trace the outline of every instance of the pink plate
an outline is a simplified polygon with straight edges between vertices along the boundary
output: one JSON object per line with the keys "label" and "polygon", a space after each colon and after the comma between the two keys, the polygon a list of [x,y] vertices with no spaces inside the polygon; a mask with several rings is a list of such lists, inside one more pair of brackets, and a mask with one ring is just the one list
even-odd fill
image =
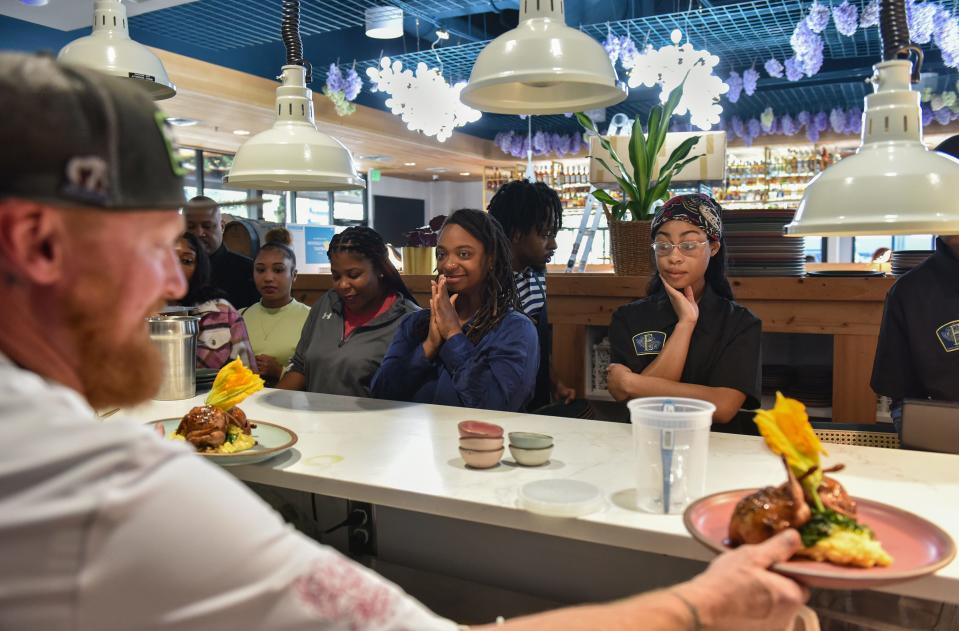
{"label": "pink plate", "polygon": [[[871,589],[879,586],[902,582],[933,573],[950,563],[957,553],[955,543],[947,533],[932,523],[913,514],[891,506],[865,499],[855,498],[858,505],[858,520],[872,529],[884,548],[894,558],[890,567],[854,568],[807,560],[792,560],[774,566],[776,571],[808,586],[831,589]],[[716,552],[728,551],[728,527],[733,510],[740,499],[757,489],[727,491],[702,498],[689,505],[684,514],[684,525],[695,539]]]}
{"label": "pink plate", "polygon": [[466,420],[458,423],[458,428],[461,438],[499,438],[503,436],[504,432],[502,427],[495,424],[473,420]]}

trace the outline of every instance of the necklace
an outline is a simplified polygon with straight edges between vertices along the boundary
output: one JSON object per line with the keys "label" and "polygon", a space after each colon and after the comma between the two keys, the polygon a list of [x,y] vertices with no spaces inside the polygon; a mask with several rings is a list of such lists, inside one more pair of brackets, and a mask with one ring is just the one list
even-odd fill
{"label": "necklace", "polygon": [[[285,306],[274,309],[270,309],[263,307],[263,312],[259,319],[259,327],[264,341],[268,340],[273,332],[281,325],[283,321],[280,315]],[[267,323],[272,323],[272,326],[267,327]],[[270,311],[275,311],[275,313],[270,313]]]}

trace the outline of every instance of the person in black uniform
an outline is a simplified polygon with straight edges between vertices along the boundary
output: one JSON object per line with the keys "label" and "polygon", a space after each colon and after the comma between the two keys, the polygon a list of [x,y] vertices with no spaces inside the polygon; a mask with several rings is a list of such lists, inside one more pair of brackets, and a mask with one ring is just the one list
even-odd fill
{"label": "person in black uniform", "polygon": [[725,275],[725,252],[722,231],[721,207],[710,197],[699,193],[674,197],[657,210],[651,225],[651,236],[658,274],[650,280],[646,297],[619,308],[613,315],[609,333],[611,361],[608,371],[608,389],[618,401],[647,396],[669,396],[694,398],[711,402],[716,406],[714,429],[755,433],[745,417],[736,417],[742,408],[759,408],[761,393],[761,321],[746,308],[734,302],[731,288]]}
{"label": "person in black uniform", "polygon": [[214,199],[204,196],[196,196],[189,201],[184,211],[187,231],[195,235],[203,245],[209,256],[212,268],[211,285],[225,292],[230,303],[238,310],[249,306],[259,301],[260,297],[253,279],[253,261],[247,257],[229,250],[223,243],[223,223],[219,207]]}
{"label": "person in black uniform", "polygon": [[499,223],[510,240],[513,275],[516,282],[517,295],[522,311],[536,323],[540,350],[540,363],[533,398],[527,407],[531,412],[549,404],[554,400],[568,404],[575,398],[575,390],[565,385],[555,377],[551,362],[552,334],[547,312],[546,277],[546,266],[556,249],[556,234],[562,226],[562,204],[557,193],[542,182],[531,183],[525,180],[514,180],[503,185],[491,199],[487,210]]}

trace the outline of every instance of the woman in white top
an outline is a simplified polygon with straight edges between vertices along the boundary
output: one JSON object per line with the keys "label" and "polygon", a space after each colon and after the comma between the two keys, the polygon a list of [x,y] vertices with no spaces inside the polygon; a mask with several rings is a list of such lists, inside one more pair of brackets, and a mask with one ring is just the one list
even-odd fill
{"label": "woman in white top", "polygon": [[281,377],[290,361],[300,337],[303,326],[311,309],[292,297],[292,286],[296,276],[296,258],[291,246],[292,241],[289,231],[284,228],[273,228],[265,236],[266,244],[261,247],[254,262],[254,282],[261,297],[260,301],[242,311],[261,375],[269,385],[275,384]]}

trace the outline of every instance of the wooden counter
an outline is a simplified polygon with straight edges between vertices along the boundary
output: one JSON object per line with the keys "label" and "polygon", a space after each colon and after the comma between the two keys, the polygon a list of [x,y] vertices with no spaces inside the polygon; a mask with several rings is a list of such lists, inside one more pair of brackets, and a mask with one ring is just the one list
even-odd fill
{"label": "wooden counter", "polygon": [[[848,423],[875,422],[876,397],[869,385],[885,296],[895,279],[890,277],[878,278],[833,278],[739,277],[730,279],[736,299],[761,319],[764,332],[825,334],[833,336],[833,420]],[[586,383],[586,326],[608,326],[613,311],[618,307],[644,295],[647,278],[599,274],[549,274],[547,286],[549,315],[554,327],[553,357],[557,376],[583,393]],[[310,305],[332,285],[329,275],[301,275],[295,285],[294,296]],[[405,281],[422,305],[427,303],[429,295],[429,276],[404,276]]]}

